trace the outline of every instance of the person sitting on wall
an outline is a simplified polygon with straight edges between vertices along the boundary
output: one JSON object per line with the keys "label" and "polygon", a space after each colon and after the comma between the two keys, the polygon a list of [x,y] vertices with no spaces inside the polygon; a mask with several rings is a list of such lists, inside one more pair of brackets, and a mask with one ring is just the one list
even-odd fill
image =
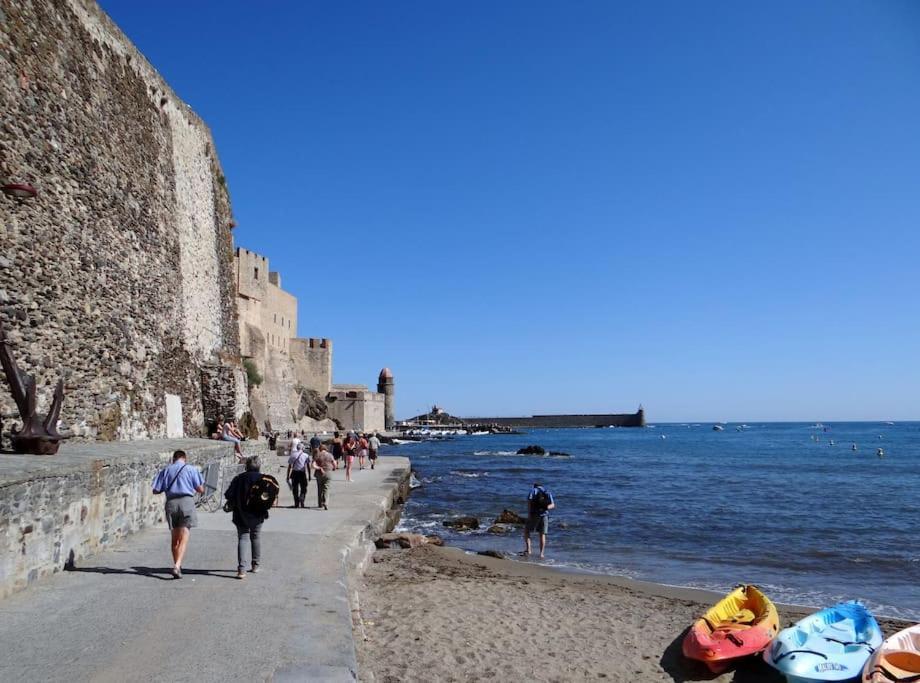
{"label": "person sitting on wall", "polygon": [[232,422],[224,422],[221,434],[221,440],[230,442],[234,444],[234,448],[238,462],[243,462],[243,455],[241,447],[241,437],[237,436],[238,432],[232,428]]}
{"label": "person sitting on wall", "polygon": [[193,466],[189,467],[185,452],[180,449],[174,452],[171,464],[158,472],[151,487],[155,495],[166,493],[165,512],[166,520],[171,533],[171,547],[174,566],[171,573],[175,579],[182,579],[181,566],[190,536],[190,529],[197,525],[197,515],[194,499],[194,493],[204,493],[204,481],[198,469]]}
{"label": "person sitting on wall", "polygon": [[214,431],[211,433],[210,438],[217,440],[219,440],[222,438],[224,426],[224,420],[223,416],[220,416],[216,424]]}

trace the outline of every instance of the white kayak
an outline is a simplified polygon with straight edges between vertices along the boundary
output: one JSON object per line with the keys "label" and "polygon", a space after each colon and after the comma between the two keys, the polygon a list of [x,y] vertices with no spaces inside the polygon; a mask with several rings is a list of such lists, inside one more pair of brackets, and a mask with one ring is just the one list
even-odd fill
{"label": "white kayak", "polygon": [[920,624],[905,629],[886,639],[870,658],[864,668],[861,680],[865,683],[906,683],[910,681],[920,681]]}

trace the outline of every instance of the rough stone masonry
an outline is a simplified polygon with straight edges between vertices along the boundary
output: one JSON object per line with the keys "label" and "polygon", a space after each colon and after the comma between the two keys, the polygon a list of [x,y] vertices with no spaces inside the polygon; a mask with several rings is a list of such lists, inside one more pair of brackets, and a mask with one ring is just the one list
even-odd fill
{"label": "rough stone masonry", "polygon": [[[208,127],[176,95],[110,19],[90,0],[0,0],[0,184],[27,183],[39,190],[36,198],[18,199],[0,194],[0,316],[20,366],[37,377],[44,407],[58,375],[67,381],[62,426],[83,437],[105,440],[204,434],[203,387],[214,397],[231,397],[223,410],[238,417],[247,409],[236,319],[230,204],[226,184]],[[0,414],[9,415],[14,409],[7,391],[0,391]]]}

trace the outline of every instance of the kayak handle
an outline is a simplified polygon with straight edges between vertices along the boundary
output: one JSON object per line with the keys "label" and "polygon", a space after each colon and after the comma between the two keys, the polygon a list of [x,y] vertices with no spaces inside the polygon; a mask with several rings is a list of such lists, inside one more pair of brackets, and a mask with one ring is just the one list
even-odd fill
{"label": "kayak handle", "polygon": [[775,658],[773,662],[778,662],[790,655],[798,653],[806,653],[816,655],[826,660],[828,659],[827,655],[813,650],[801,649],[803,650],[790,650]]}
{"label": "kayak handle", "polygon": [[868,642],[864,641],[843,641],[828,637],[823,637],[827,641],[836,643],[840,644],[844,646],[857,645],[865,646],[870,652],[870,653],[874,653],[874,649]]}
{"label": "kayak handle", "polygon": [[903,677],[898,677],[887,669],[880,665],[878,665],[869,672],[871,674],[881,673],[885,678],[897,683],[910,683],[920,681],[920,674]]}

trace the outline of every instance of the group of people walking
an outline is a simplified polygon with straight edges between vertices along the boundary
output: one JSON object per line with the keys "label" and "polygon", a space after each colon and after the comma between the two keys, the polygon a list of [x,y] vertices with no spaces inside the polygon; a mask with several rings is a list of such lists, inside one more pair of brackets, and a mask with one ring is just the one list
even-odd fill
{"label": "group of people walking", "polygon": [[[359,459],[359,468],[363,470],[365,458],[374,469],[380,442],[375,432],[370,438],[350,432],[343,440],[337,431],[333,437],[331,454],[318,435],[313,435],[306,448],[301,439],[295,437],[289,454],[286,478],[292,490],[295,508],[304,508],[308,481],[316,479],[318,508],[328,511],[328,492],[331,473],[338,468],[338,460],[344,460],[347,481],[351,481],[351,468],[355,458]],[[261,473],[262,459],[258,456],[245,457],[245,471],[233,478],[225,493],[225,511],[232,512],[232,521],[237,531],[238,579],[246,578],[247,554],[249,571],[255,573],[259,571],[261,556],[261,527],[277,497],[278,487],[274,477]],[[168,527],[171,531],[172,574],[175,579],[182,579],[182,563],[190,537],[190,529],[198,524],[194,495],[204,493],[204,481],[198,467],[188,466],[186,452],[178,450],[173,453],[172,463],[158,472],[153,482],[153,494],[166,494],[165,514]],[[544,558],[550,510],[556,508],[553,494],[537,480],[527,496],[528,515],[524,528],[524,556],[532,554],[531,533],[539,535],[539,557]]]}
{"label": "group of people walking", "polygon": [[376,464],[380,443],[379,438],[375,432],[368,438],[364,433],[349,432],[343,439],[340,432],[335,432],[331,444],[332,453],[327,450],[326,443],[315,433],[306,446],[300,437],[293,436],[289,453],[286,479],[292,491],[295,508],[304,508],[309,482],[315,477],[317,489],[317,507],[328,511],[329,484],[331,472],[337,470],[341,464],[345,470],[345,481],[352,481],[352,469],[355,459],[359,464],[359,469],[364,469],[367,462],[372,470]]}
{"label": "group of people walking", "polygon": [[[243,457],[240,446],[242,436],[232,423],[221,420],[212,438],[233,442],[238,460],[245,463],[245,471],[234,477],[225,493],[225,511],[232,512],[232,520],[238,535],[238,578],[245,578],[247,569],[253,573],[258,572],[261,555],[261,528],[277,498],[277,481],[270,475],[261,473],[262,459],[258,456]],[[367,435],[349,431],[344,438],[336,431],[331,443],[331,454],[320,436],[315,433],[306,445],[300,437],[293,437],[287,463],[286,480],[292,491],[295,508],[306,508],[305,500],[309,482],[315,479],[317,490],[317,509],[328,510],[329,488],[332,473],[342,464],[345,470],[345,481],[352,481],[352,465],[357,458],[360,471],[368,464],[374,470],[381,442],[377,434]],[[178,450],[173,453],[172,463],[158,472],[152,486],[154,494],[166,494],[165,517],[170,530],[173,565],[171,572],[174,578],[182,579],[182,564],[192,528],[198,525],[195,495],[205,492],[203,477],[197,467],[188,465],[186,452]]]}

